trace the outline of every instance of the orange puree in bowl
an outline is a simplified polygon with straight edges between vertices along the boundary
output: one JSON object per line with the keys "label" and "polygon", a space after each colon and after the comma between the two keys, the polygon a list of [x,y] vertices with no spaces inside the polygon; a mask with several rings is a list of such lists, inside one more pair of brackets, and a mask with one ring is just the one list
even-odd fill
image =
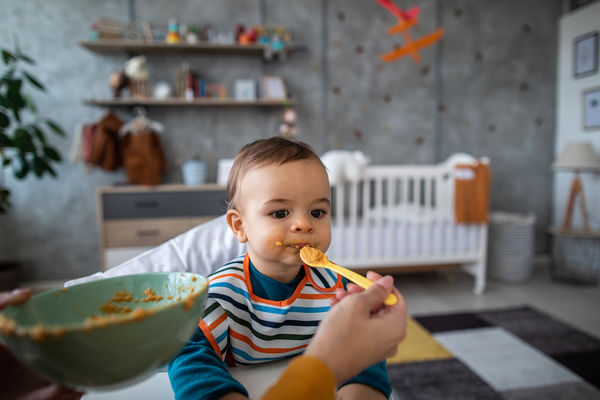
{"label": "orange puree in bowl", "polygon": [[115,302],[128,302],[132,301],[133,295],[133,294],[125,290],[120,290],[122,291],[116,291],[113,297],[112,301]]}
{"label": "orange puree in bowl", "polygon": [[164,297],[160,296],[154,292],[151,288],[149,288],[143,292],[146,296],[145,300],[144,298],[142,302],[159,301],[163,299],[163,298]]}

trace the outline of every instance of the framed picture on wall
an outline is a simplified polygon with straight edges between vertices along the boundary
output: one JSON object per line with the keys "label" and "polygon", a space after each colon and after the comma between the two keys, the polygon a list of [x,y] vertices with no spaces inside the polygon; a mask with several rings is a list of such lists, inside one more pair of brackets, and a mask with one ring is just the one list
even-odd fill
{"label": "framed picture on wall", "polygon": [[600,129],[600,87],[596,87],[589,89],[585,90],[583,94],[583,108],[584,130],[595,130]]}
{"label": "framed picture on wall", "polygon": [[282,100],[286,99],[286,91],[284,83],[282,78],[278,76],[263,76],[261,88],[262,92],[262,97],[266,99],[271,99]]}
{"label": "framed picture on wall", "polygon": [[598,41],[599,35],[597,30],[575,38],[574,43],[574,78],[580,78],[595,74],[598,70]]}

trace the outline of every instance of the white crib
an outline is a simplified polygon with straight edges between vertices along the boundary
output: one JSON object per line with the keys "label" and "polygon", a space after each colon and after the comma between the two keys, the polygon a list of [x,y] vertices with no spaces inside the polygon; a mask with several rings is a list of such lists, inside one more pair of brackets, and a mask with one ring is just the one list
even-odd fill
{"label": "white crib", "polygon": [[472,224],[455,224],[455,185],[456,171],[452,162],[436,165],[367,166],[361,182],[336,184],[332,188],[332,242],[327,254],[332,261],[353,269],[362,269],[390,267],[395,268],[452,264],[460,264],[462,269],[475,277],[474,293],[481,294],[485,287],[487,240],[488,227],[486,223]]}

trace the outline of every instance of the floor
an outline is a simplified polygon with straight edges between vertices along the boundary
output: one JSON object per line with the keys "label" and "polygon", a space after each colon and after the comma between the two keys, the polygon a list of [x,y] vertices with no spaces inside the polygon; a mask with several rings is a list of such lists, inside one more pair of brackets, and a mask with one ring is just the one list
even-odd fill
{"label": "floor", "polygon": [[547,259],[536,259],[531,277],[525,284],[504,284],[488,280],[485,291],[481,296],[473,294],[473,278],[460,270],[448,270],[431,272],[398,274],[394,276],[397,287],[406,299],[409,315],[419,315],[458,311],[479,310],[524,305],[529,305],[600,339],[600,285],[592,286],[585,286],[562,283],[552,280]]}

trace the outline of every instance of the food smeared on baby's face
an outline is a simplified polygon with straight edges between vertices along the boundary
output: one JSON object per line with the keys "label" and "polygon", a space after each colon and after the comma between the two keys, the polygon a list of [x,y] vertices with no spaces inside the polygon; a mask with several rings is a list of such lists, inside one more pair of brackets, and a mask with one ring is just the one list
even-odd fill
{"label": "food smeared on baby's face", "polygon": [[285,243],[285,245],[282,241],[278,240],[275,242],[275,246],[280,247],[286,246],[291,247],[298,249],[300,249],[308,245],[304,242],[296,243]]}

